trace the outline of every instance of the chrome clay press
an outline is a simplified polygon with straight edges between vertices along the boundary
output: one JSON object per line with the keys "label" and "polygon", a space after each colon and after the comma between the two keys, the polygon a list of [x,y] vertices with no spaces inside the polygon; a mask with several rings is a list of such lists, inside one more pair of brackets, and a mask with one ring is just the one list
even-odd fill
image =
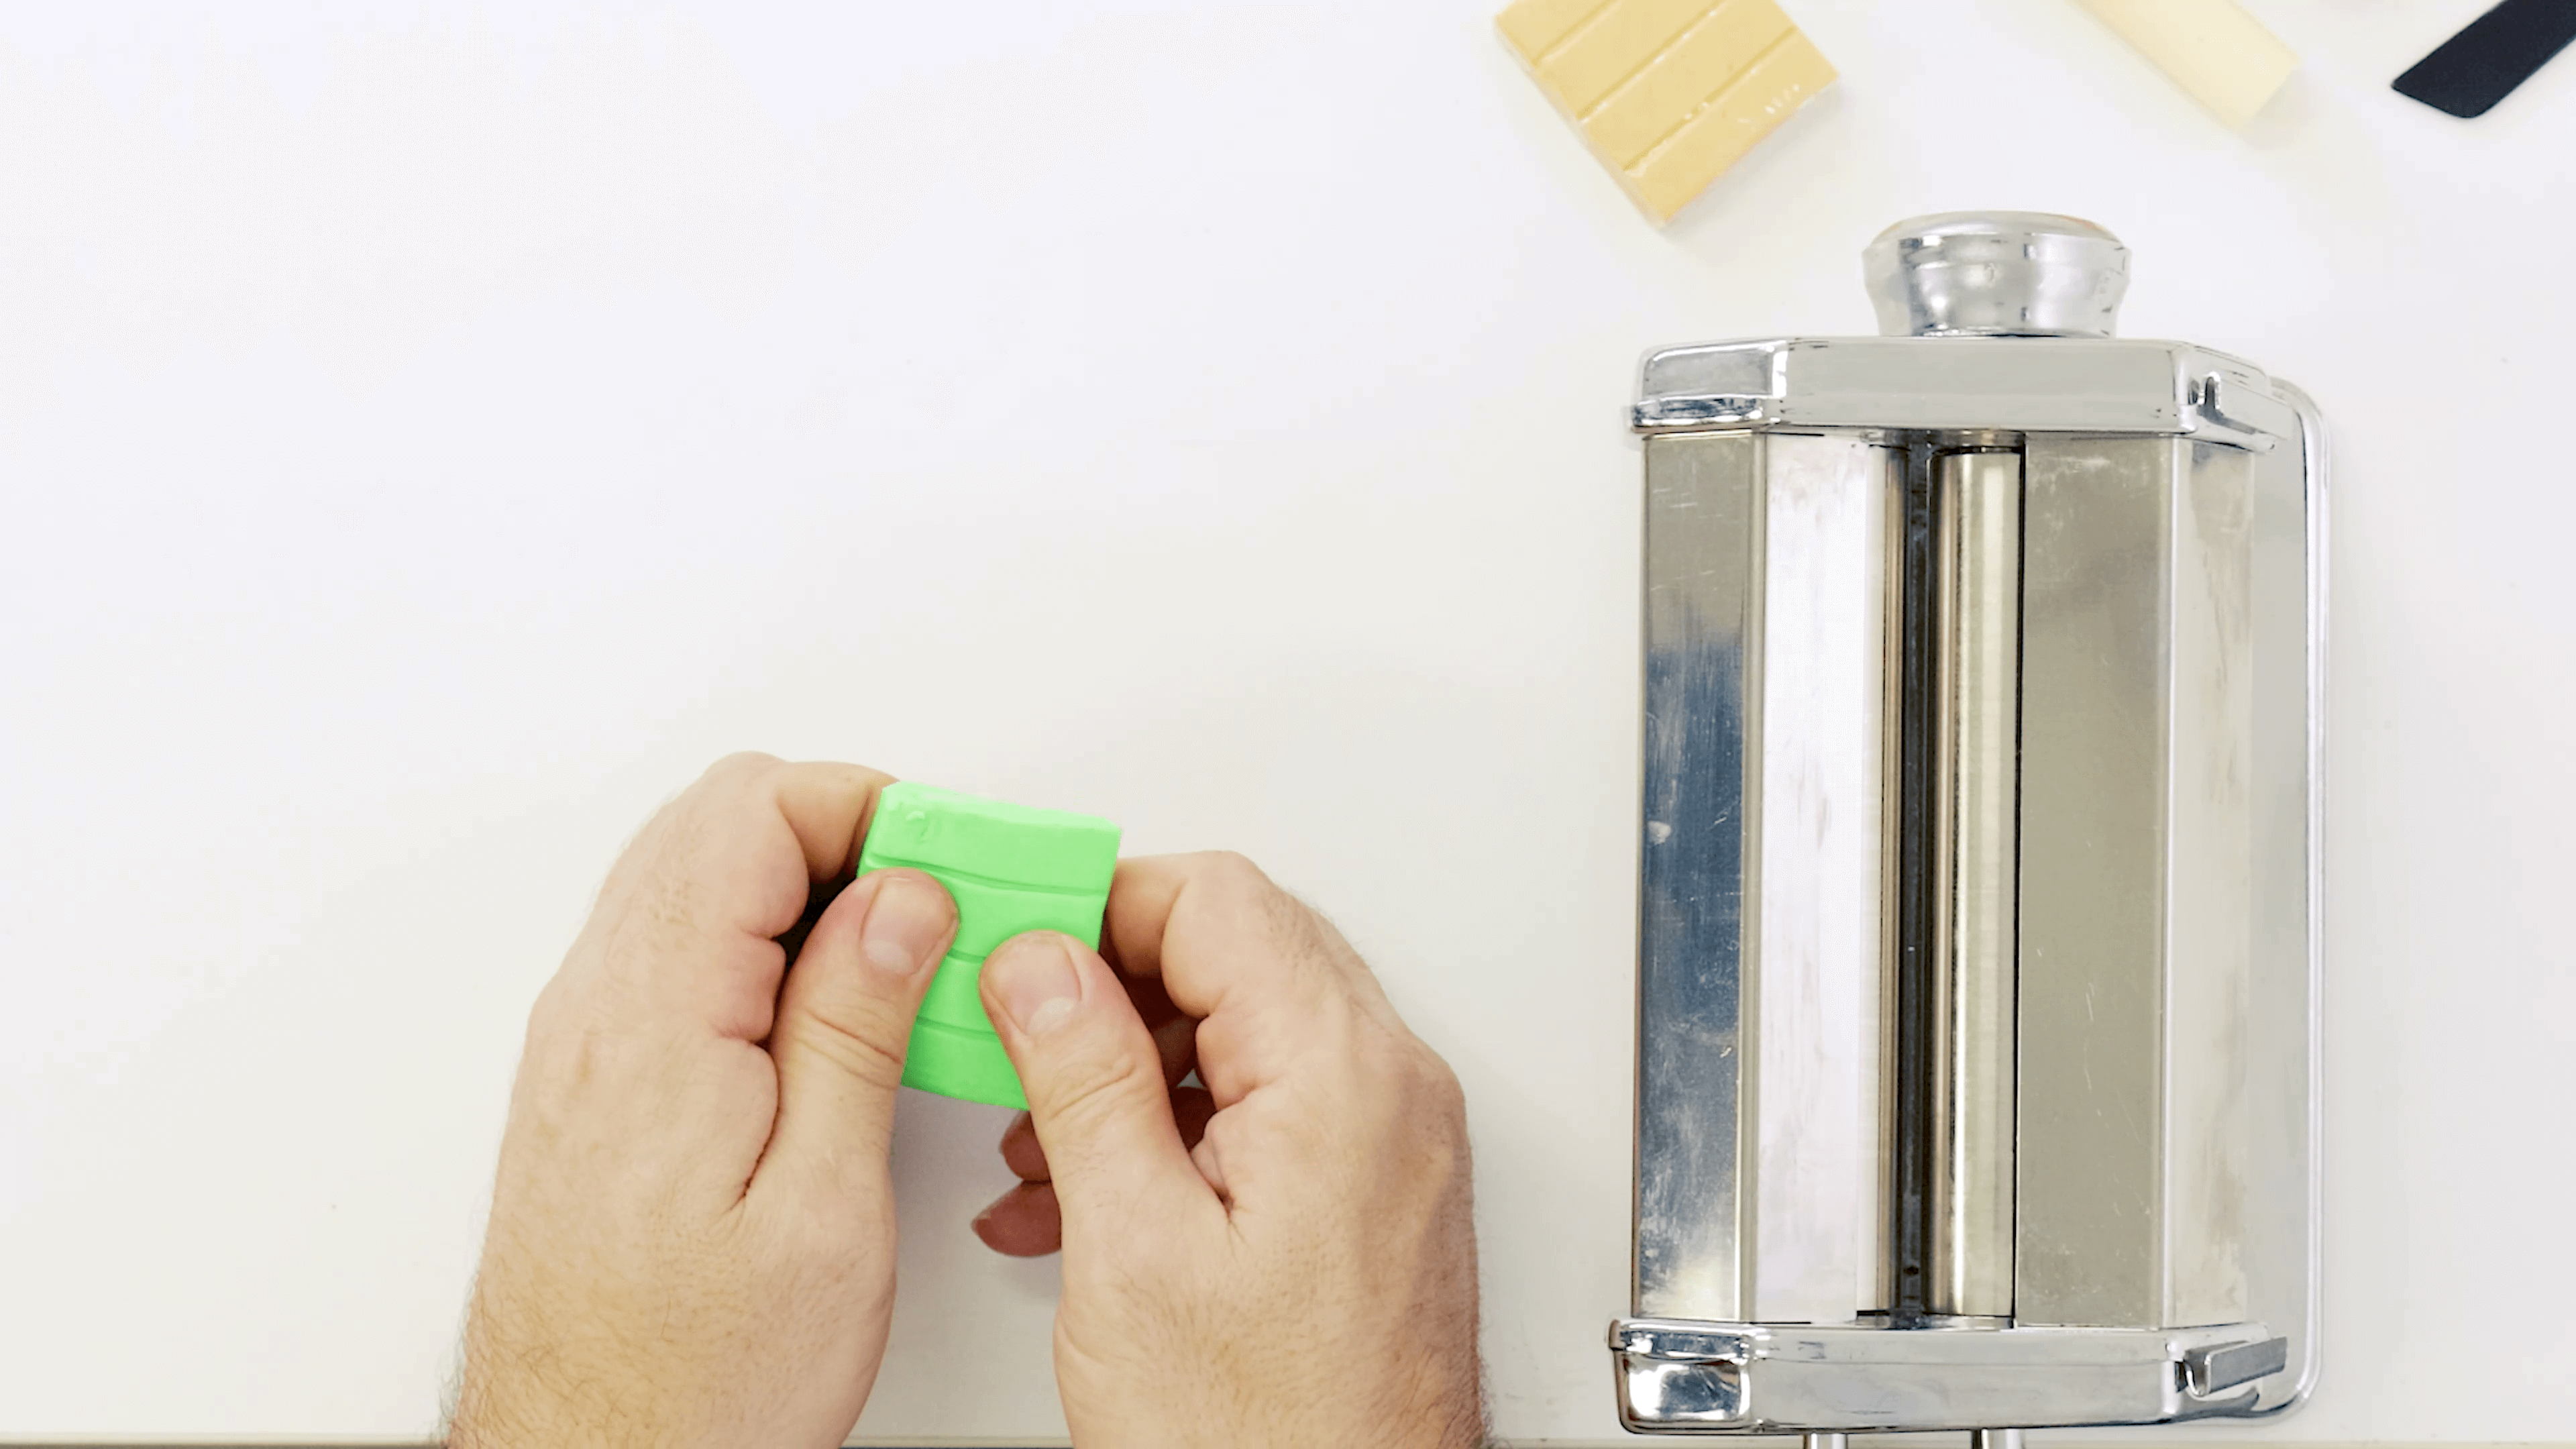
{"label": "chrome clay press", "polygon": [[1633,1310],[1610,1334],[1621,1421],[1635,1432],[1738,1434],[1969,1430],[1996,1444],[2025,1428],[2273,1415],[2299,1401],[2316,1374],[2316,796],[2325,487],[2319,416],[2300,391],[2245,362],[2185,344],[2114,338],[2129,253],[2109,232],[2069,217],[1991,212],[1919,218],[1886,231],[1864,254],[1882,336],[1751,341],[1664,349],[1646,358],[1633,423],[1645,441],[1644,722]]}

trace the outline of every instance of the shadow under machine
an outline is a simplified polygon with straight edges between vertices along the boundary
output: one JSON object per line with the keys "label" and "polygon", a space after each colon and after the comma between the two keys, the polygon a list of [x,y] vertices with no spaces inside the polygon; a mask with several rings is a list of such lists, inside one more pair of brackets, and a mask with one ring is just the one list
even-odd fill
{"label": "shadow under machine", "polygon": [[2107,231],[2068,217],[1989,212],[1923,218],[1891,228],[1864,255],[1883,337],[1766,340],[1664,349],[1646,358],[1633,423],[1645,439],[1644,722],[1633,1312],[1611,1330],[1621,1421],[1636,1432],[1838,1434],[2155,1423],[2277,1413],[2301,1399],[2316,1373],[2316,831],[2324,492],[2319,417],[2302,393],[2245,362],[2186,344],[2113,338],[2129,254]]}

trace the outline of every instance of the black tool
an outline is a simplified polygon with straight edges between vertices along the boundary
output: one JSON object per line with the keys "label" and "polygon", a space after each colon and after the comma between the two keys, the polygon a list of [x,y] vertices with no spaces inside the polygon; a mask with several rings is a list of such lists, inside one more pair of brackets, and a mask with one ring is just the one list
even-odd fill
{"label": "black tool", "polygon": [[2396,91],[2454,116],[2468,119],[2484,114],[2576,38],[2576,0],[2503,0],[2417,63],[2392,83]]}

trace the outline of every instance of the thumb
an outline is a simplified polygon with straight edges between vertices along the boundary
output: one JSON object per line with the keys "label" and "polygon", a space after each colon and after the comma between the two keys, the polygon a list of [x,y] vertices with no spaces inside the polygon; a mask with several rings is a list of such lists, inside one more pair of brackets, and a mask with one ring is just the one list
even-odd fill
{"label": "thumb", "polygon": [[1168,1219],[1201,1211],[1221,1211],[1216,1197],[1192,1164],[1176,1126],[1157,1046],[1115,973],[1096,952],[1057,932],[1031,932],[1008,940],[988,957],[980,973],[983,1004],[1018,1073],[1063,1215],[1067,1247],[1075,1246],[1091,1222],[1112,1211]]}
{"label": "thumb", "polygon": [[769,1040],[780,1091],[775,1129],[756,1178],[782,1175],[816,1184],[826,1195],[848,1199],[886,1171],[904,1058],[920,1001],[957,930],[957,910],[944,888],[923,872],[901,869],[872,872],[845,889],[818,920],[787,975]]}

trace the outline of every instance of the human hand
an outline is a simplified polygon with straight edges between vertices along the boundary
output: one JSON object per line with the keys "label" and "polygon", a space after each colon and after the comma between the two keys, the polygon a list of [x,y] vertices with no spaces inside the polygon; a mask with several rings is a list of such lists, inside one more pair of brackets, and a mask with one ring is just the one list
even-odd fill
{"label": "human hand", "polygon": [[[1108,903],[1103,939],[1117,966],[1059,934],[1018,936],[990,955],[982,971],[983,1002],[1028,1091],[1034,1140],[1005,1145],[1029,1183],[987,1213],[978,1230],[1004,1248],[1037,1248],[1057,1221],[1065,1260],[1053,1355],[1065,1413],[1076,1444],[1131,1446],[1198,1444],[1464,1449],[1484,1443],[1477,1347],[1477,1287],[1464,1104],[1453,1074],[1397,1017],[1365,965],[1332,927],[1237,856],[1207,855],[1122,861]],[[1189,1146],[1167,1087],[1190,1059],[1174,1049],[1187,1036],[1213,1112]],[[1183,1028],[1149,1029],[1157,991],[1141,988],[1142,1012],[1125,982],[1158,983]]]}
{"label": "human hand", "polygon": [[[1035,1257],[1056,1254],[1062,1247],[1062,1220],[1048,1164],[1029,1111],[1015,1113],[998,1144],[1005,1166],[1022,1180],[988,1206],[972,1221],[972,1230],[990,1248],[1009,1257]],[[1121,975],[1121,982],[1155,1046],[1179,1136],[1184,1149],[1196,1149],[1216,1106],[1204,1086],[1182,1084],[1196,1067],[1195,1022],[1172,1002],[1158,977]]]}
{"label": "human hand", "polygon": [[469,1319],[451,1449],[607,1446],[839,1446],[856,1420],[884,1352],[894,1290],[895,1228],[888,1158],[895,1097],[915,1011],[957,924],[947,892],[917,870],[877,871],[829,897],[854,860],[883,776],[861,768],[740,756],[722,762],[654,817],[613,869],[588,923],[532,1012]]}

